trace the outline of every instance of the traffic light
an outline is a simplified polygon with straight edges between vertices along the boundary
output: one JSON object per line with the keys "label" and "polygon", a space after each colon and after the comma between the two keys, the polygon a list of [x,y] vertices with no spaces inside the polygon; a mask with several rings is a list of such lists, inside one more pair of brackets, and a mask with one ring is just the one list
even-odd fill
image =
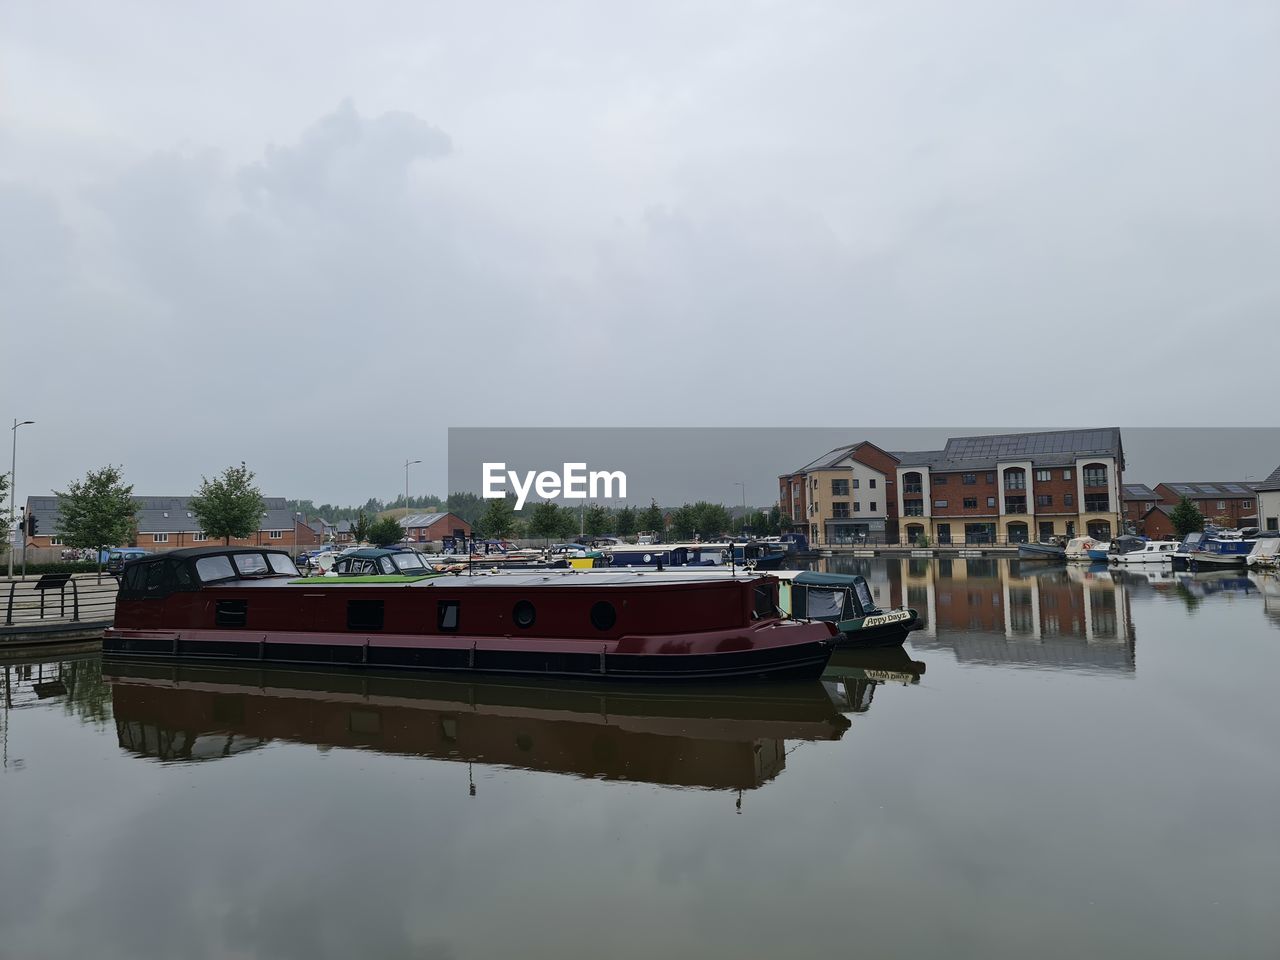
{"label": "traffic light", "polygon": [[38,524],[36,516],[33,514],[28,514],[26,518],[27,535],[30,537],[36,535],[38,528]]}

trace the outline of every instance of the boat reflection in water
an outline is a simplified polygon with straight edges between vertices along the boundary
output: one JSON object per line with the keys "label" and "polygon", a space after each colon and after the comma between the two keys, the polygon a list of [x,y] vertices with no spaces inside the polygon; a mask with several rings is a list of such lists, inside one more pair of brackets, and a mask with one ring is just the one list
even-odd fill
{"label": "boat reflection in water", "polygon": [[173,762],[221,758],[279,741],[560,773],[578,777],[722,790],[743,790],[761,786],[779,775],[785,766],[785,741],[835,741],[851,726],[820,681],[746,688],[721,685],[706,689],[549,685],[530,681],[478,682],[374,674],[145,663],[107,659],[102,671],[110,682],[119,746],[138,756]]}
{"label": "boat reflection in water", "polygon": [[894,683],[902,685],[918,684],[926,668],[925,663],[912,659],[902,647],[865,649],[837,648],[823,675],[822,681],[829,694],[843,709],[853,713],[865,713],[870,709],[876,688],[883,684]]}

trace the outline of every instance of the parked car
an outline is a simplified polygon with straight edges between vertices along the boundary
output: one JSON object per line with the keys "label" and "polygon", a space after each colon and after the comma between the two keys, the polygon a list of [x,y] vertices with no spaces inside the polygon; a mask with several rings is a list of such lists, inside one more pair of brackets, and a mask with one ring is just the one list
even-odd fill
{"label": "parked car", "polygon": [[126,563],[132,560],[149,555],[148,551],[141,548],[131,547],[119,547],[104,551],[107,555],[105,562],[105,568],[108,573],[118,577]]}

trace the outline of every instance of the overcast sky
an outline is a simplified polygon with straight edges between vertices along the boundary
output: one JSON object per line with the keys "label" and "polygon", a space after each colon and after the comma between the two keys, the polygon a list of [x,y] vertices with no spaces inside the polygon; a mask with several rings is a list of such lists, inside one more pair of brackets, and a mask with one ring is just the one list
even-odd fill
{"label": "overcast sky", "polygon": [[[137,493],[179,494],[243,458],[267,494],[347,503],[403,491],[405,459],[414,459],[413,492],[443,492],[448,426],[807,425],[848,427],[854,440],[873,427],[978,424],[1034,427],[1276,425],[1275,404],[1249,394],[1249,365],[1275,355],[1280,338],[1280,6],[1274,3],[769,2],[392,3],[50,4],[10,0],[0,8],[0,311],[5,362],[3,417],[38,421],[19,432],[18,494],[45,493],[106,462],[122,464]],[[1187,452],[1187,479],[1217,479],[1218,470]]]}

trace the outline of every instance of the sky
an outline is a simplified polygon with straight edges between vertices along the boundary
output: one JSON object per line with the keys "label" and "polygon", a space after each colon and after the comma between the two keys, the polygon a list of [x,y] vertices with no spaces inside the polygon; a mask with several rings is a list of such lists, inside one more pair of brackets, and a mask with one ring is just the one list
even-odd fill
{"label": "sky", "polygon": [[[243,459],[266,494],[347,504],[401,493],[408,459],[413,494],[445,492],[448,428],[487,426],[824,426],[863,436],[875,428],[1000,424],[1006,427],[1275,426],[1275,406],[1250,393],[1251,367],[1275,359],[1280,342],[1280,110],[1280,8],[1276,4],[932,2],[393,3],[48,4],[10,0],[0,8],[0,336],[6,362],[0,422],[36,420],[18,431],[17,494],[45,494],[106,463],[121,464],[138,494],[179,495]],[[1280,455],[1239,450],[1246,473],[1270,472]],[[1220,466],[1188,450],[1185,476],[1213,480]]]}

